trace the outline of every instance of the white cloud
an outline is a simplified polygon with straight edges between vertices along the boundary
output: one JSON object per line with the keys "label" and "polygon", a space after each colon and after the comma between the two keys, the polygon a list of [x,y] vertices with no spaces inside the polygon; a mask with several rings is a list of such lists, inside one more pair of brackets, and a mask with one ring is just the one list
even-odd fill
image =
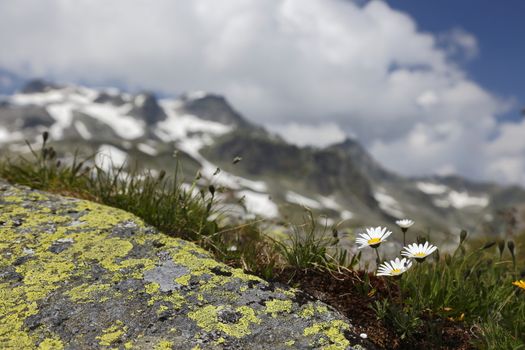
{"label": "white cloud", "polygon": [[448,54],[454,57],[464,58],[467,59],[471,59],[477,56],[479,52],[479,48],[478,43],[476,37],[460,28],[455,28],[441,35],[439,39],[443,44],[446,49]]}
{"label": "white cloud", "polygon": [[[336,0],[158,0],[153,3],[146,0],[77,0],[73,2],[61,0],[0,1],[0,66],[27,75],[46,75],[67,81],[76,80],[97,84],[117,81],[130,87],[140,87],[178,93],[187,90],[208,90],[225,94],[246,117],[264,125],[288,125],[286,131],[300,143],[310,138],[322,143],[342,137],[339,127],[346,132],[353,131],[378,160],[407,175],[454,171],[478,178],[523,182],[524,165],[517,160],[524,153],[507,144],[503,138],[519,125],[497,126],[496,117],[506,107],[505,103],[468,78],[453,58],[459,54],[472,58],[479,52],[476,37],[460,29],[453,29],[445,35],[438,36],[420,32],[411,16],[390,8],[385,1],[373,1],[358,5],[350,1]],[[321,125],[319,138],[311,138],[312,127],[299,125]],[[503,175],[493,169],[496,162],[506,169]]]}

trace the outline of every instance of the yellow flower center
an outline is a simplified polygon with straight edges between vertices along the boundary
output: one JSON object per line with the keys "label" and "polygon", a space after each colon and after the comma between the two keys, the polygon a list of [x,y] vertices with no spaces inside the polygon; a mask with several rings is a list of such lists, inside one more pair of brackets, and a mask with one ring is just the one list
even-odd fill
{"label": "yellow flower center", "polygon": [[394,269],[390,272],[393,274],[397,274],[401,273],[401,270],[399,269]]}
{"label": "yellow flower center", "polygon": [[423,252],[418,252],[413,255],[416,257],[424,257],[427,255]]}
{"label": "yellow flower center", "polygon": [[377,244],[381,242],[381,239],[379,238],[373,238],[368,240],[368,244],[371,245]]}

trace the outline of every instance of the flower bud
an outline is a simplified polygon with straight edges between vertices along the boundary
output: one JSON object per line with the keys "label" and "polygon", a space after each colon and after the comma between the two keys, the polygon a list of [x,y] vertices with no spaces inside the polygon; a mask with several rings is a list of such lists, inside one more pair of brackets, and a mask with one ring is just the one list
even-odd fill
{"label": "flower bud", "polygon": [[510,239],[507,243],[507,246],[512,256],[514,257],[515,243],[511,240]]}
{"label": "flower bud", "polygon": [[482,250],[485,250],[490,248],[494,246],[497,243],[494,241],[490,242],[485,243],[483,247],[482,246]]}
{"label": "flower bud", "polygon": [[466,240],[467,236],[467,232],[466,230],[462,230],[460,233],[460,244],[464,242]]}
{"label": "flower bud", "polygon": [[505,246],[505,241],[503,240],[499,240],[498,243],[498,248],[500,256],[501,257],[503,253]]}

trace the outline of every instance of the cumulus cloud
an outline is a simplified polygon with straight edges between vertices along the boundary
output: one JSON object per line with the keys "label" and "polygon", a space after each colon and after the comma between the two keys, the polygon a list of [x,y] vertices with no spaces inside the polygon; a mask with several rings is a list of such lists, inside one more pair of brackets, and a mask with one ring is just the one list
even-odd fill
{"label": "cumulus cloud", "polygon": [[[476,37],[460,29],[453,29],[446,35],[435,35],[419,31],[413,19],[382,1],[358,2],[343,0],[158,0],[153,3],[146,0],[77,0],[73,2],[58,0],[21,0],[14,2],[0,2],[0,66],[25,75],[47,76],[66,81],[81,81],[97,85],[117,82],[130,88],[148,88],[177,94],[187,90],[207,90],[222,93],[248,118],[273,129],[283,130],[297,142],[304,143],[312,132],[312,127],[298,125],[321,125],[322,140],[341,138],[341,130],[358,138],[380,162],[399,172],[412,175],[442,172],[455,172],[477,178],[523,182],[524,165],[516,159],[524,154],[505,144],[502,138],[522,126],[513,124],[497,125],[496,116],[506,109],[507,104],[467,77],[454,59],[457,52],[473,58],[479,52]],[[497,161],[505,170],[494,170]]]}
{"label": "cumulus cloud", "polygon": [[477,56],[479,52],[478,42],[476,37],[460,28],[455,28],[445,33],[440,35],[438,39],[442,43],[448,54],[455,58],[461,58],[469,60]]}

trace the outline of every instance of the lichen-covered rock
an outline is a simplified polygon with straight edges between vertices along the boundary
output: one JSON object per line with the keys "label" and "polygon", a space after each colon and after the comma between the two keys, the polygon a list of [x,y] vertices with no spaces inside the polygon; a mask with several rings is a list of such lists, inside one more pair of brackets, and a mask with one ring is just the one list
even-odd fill
{"label": "lichen-covered rock", "polygon": [[0,349],[11,349],[269,349],[310,348],[349,349],[356,338],[352,328],[343,317],[320,302],[310,300],[296,290],[274,285],[213,260],[205,251],[191,243],[161,234],[134,216],[123,211],[85,201],[48,194],[0,182]]}

